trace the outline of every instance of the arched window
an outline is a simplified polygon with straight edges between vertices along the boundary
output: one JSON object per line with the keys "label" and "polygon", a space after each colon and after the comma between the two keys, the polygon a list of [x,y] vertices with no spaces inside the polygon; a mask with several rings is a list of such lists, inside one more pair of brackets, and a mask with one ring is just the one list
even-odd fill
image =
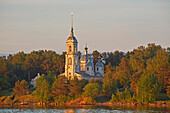
{"label": "arched window", "polygon": [[74,50],[76,54],[76,46],[74,46]]}
{"label": "arched window", "polygon": [[69,65],[72,65],[72,59],[71,56],[68,60]]}
{"label": "arched window", "polygon": [[77,65],[77,58],[75,58],[75,65]]}
{"label": "arched window", "polygon": [[72,48],[70,44],[69,48],[69,52],[72,52]]}
{"label": "arched window", "polygon": [[97,66],[97,71],[99,71],[99,68]]}

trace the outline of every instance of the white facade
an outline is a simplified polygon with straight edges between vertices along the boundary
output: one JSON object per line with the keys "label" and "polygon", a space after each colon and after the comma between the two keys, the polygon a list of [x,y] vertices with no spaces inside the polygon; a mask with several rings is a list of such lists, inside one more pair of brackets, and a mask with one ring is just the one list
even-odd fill
{"label": "white facade", "polygon": [[73,15],[71,15],[72,23],[71,29],[71,33],[66,42],[67,46],[65,58],[65,73],[61,74],[61,76],[65,76],[69,78],[74,78],[75,75],[76,77],[77,75],[78,79],[85,79],[90,80],[91,77],[96,78],[102,78],[104,75],[104,66],[102,62],[100,61],[95,64],[96,69],[94,69],[94,65],[92,57],[90,57],[88,53],[88,49],[89,48],[85,47],[85,54],[81,57],[81,61],[78,57],[78,42],[76,38],[75,36],[74,38],[73,27]]}

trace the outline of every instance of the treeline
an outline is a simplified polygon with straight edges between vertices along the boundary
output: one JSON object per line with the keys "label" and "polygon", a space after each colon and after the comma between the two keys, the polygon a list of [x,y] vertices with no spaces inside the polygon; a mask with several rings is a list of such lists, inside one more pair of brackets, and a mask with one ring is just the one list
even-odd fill
{"label": "treeline", "polygon": [[49,71],[57,75],[64,72],[64,61],[65,53],[64,53],[60,55],[53,51],[45,51],[42,50],[38,51],[34,51],[30,53],[27,54],[23,52],[20,52],[16,54],[12,55],[10,54],[7,58],[1,57],[0,58],[0,88],[3,89],[7,89],[14,86],[15,82],[18,80],[25,80],[28,82],[36,76],[37,76],[37,73],[44,74],[48,74]]}
{"label": "treeline", "polygon": [[[101,53],[96,50],[92,52],[93,58],[95,64],[100,56],[105,65],[105,72],[103,80],[95,80],[91,79],[89,83],[85,80],[77,80],[77,78],[69,80],[64,77],[56,76],[64,71],[64,52],[61,56],[52,51],[35,51],[31,53],[27,54],[22,52],[18,53],[13,56],[11,55],[6,59],[0,57],[0,73],[1,75],[0,80],[3,82],[0,82],[1,90],[8,89],[6,84],[10,84],[13,89],[14,93],[11,95],[18,95],[15,91],[16,83],[24,79],[29,82],[29,80],[35,77],[37,73],[41,73],[41,77],[37,79],[36,84],[36,90],[33,89],[29,90],[29,94],[32,94],[30,98],[39,102],[47,102],[51,101],[59,103],[64,102],[80,97],[88,97],[89,102],[95,101],[96,97],[100,95],[103,95],[109,98],[111,98],[111,102],[129,102],[136,101],[140,103],[152,103],[158,100],[164,100],[169,99],[168,96],[170,96],[170,76],[169,78],[170,70],[170,59],[169,55],[170,50],[169,48],[165,49],[158,45],[152,44],[148,44],[148,47],[141,46],[134,50],[130,52],[125,53],[117,51],[113,52],[107,52]],[[27,93],[23,93],[23,95],[27,95]],[[80,51],[78,55],[81,55]],[[29,89],[32,87],[28,86]]]}

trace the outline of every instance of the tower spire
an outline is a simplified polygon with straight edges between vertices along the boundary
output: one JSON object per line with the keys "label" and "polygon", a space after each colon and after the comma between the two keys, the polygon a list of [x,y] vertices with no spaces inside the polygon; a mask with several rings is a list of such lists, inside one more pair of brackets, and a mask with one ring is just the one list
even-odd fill
{"label": "tower spire", "polygon": [[73,12],[71,12],[71,36],[73,36]]}

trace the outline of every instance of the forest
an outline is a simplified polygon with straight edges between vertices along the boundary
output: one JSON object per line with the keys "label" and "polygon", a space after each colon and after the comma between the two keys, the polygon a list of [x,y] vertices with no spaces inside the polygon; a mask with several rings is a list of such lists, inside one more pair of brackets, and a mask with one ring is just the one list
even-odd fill
{"label": "forest", "polygon": [[[132,51],[125,53],[117,50],[113,52],[100,52],[96,50],[91,53],[93,57],[94,64],[98,61],[98,57],[100,56],[105,66],[105,73],[103,79],[95,79],[95,81],[92,77],[90,81],[83,79],[79,80],[75,77],[74,79],[69,79],[63,76],[57,76],[64,72],[65,52],[58,54],[54,51],[49,50],[45,50],[33,51],[30,53],[19,52],[13,55],[10,54],[7,58],[5,57],[0,57],[0,103],[15,103],[26,102],[31,103],[38,102],[47,103],[51,102],[60,103],[64,103],[69,102],[74,103],[76,99],[85,98],[85,103],[90,103],[103,102],[108,101],[112,103],[119,102],[125,103],[129,102],[148,103],[154,103],[157,101],[161,101],[170,100],[170,48],[163,48],[159,45],[156,45],[153,43],[146,45],[148,47],[140,46]],[[30,83],[31,79],[35,78],[39,72],[41,76],[37,80],[34,88]],[[78,51],[79,56],[80,58],[82,53]]]}

